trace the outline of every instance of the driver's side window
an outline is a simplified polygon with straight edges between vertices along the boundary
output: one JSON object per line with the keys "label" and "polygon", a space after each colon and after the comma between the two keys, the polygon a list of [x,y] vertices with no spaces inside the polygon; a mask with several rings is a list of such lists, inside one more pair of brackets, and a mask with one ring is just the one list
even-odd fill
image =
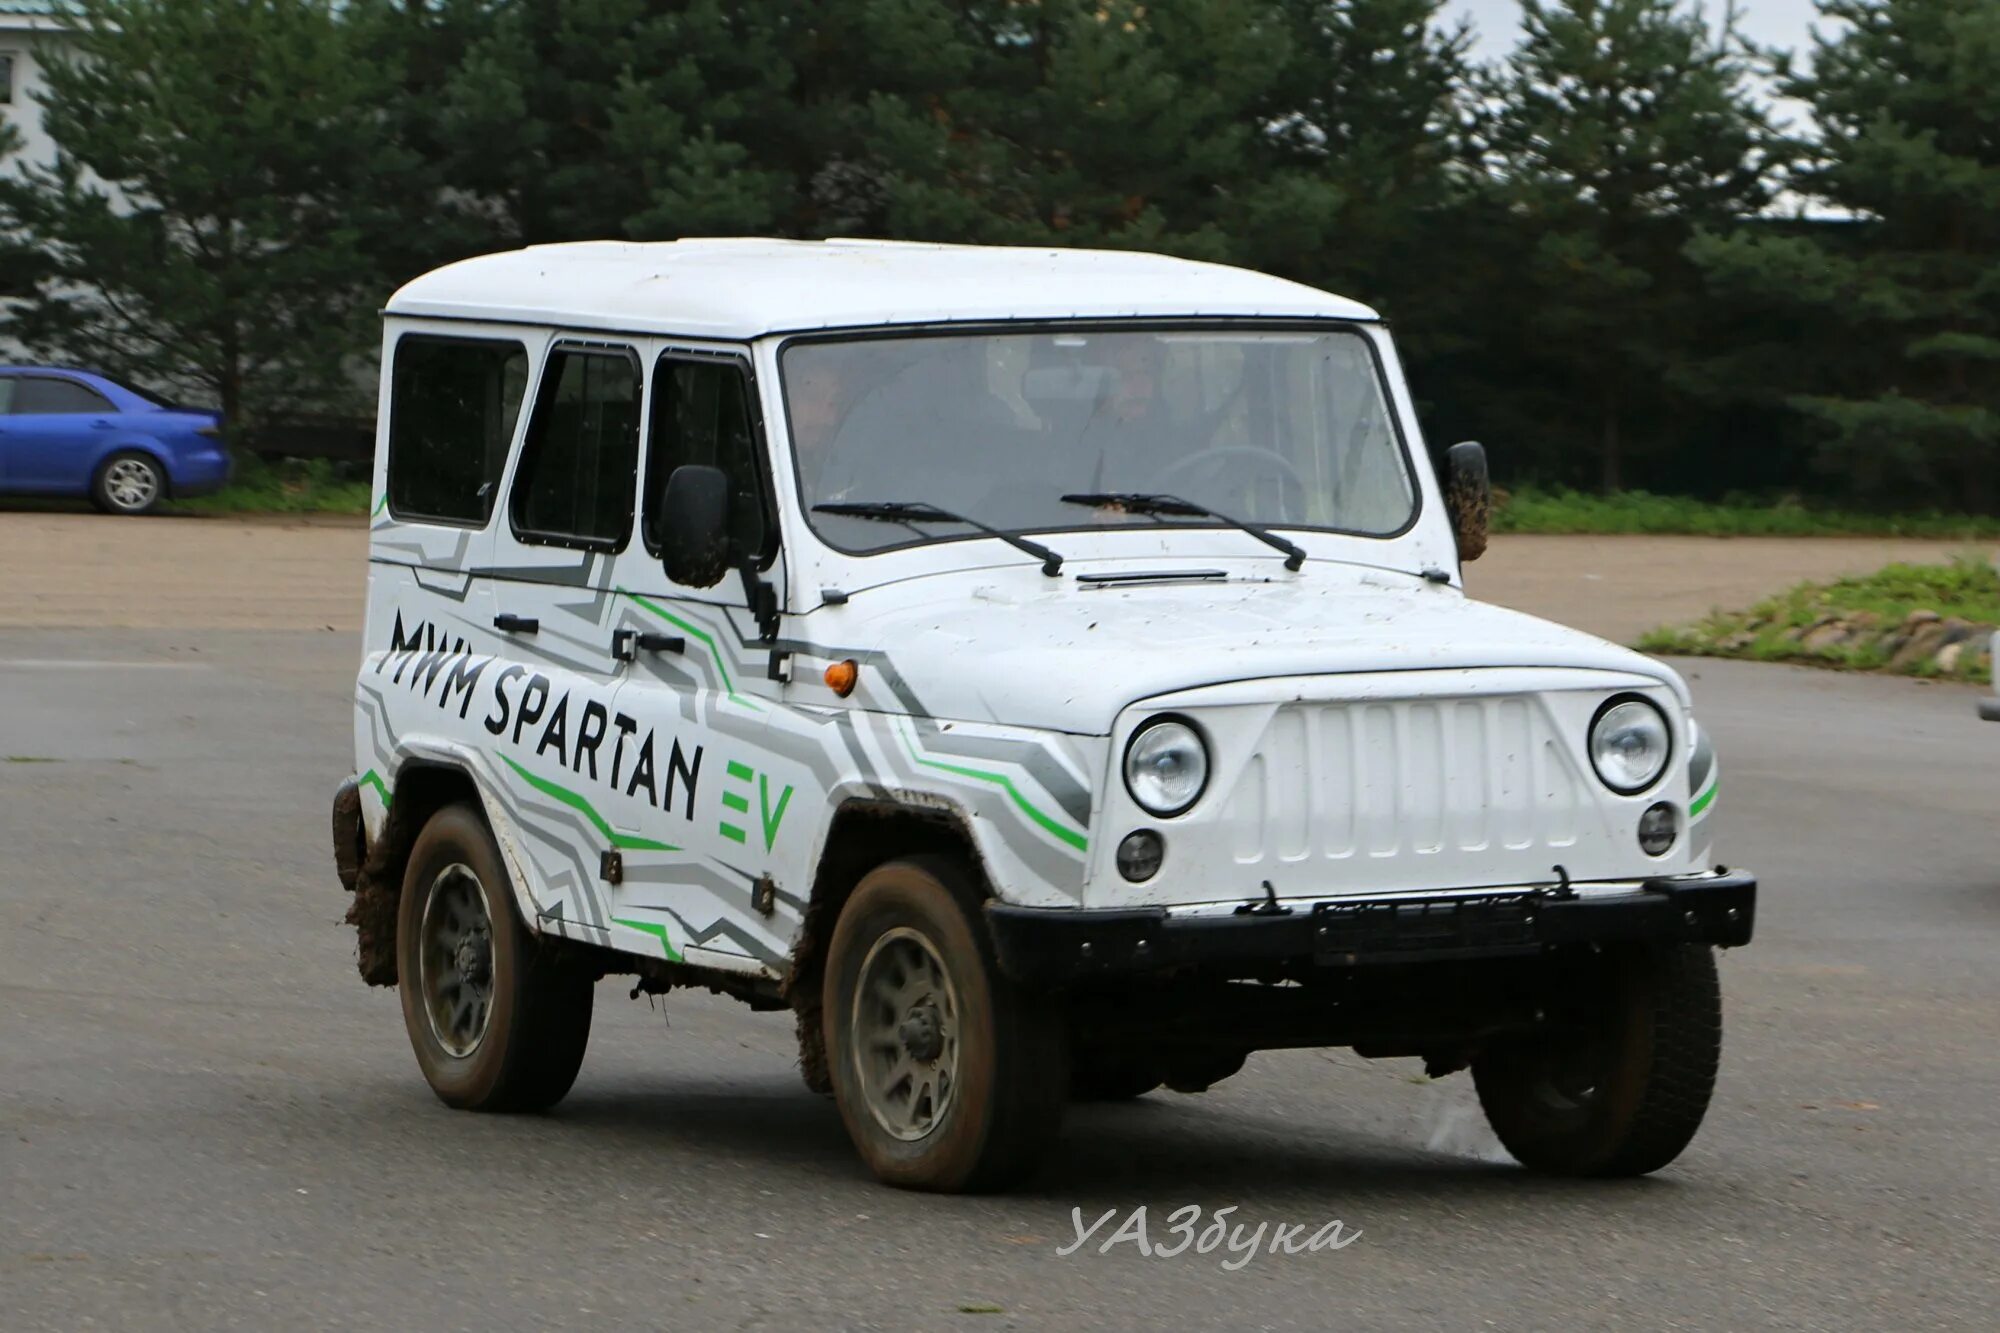
{"label": "driver's side window", "polygon": [[661,517],[667,480],[678,466],[703,465],[721,469],[730,481],[729,533],[732,557],[751,557],[761,565],[775,553],[776,531],[769,518],[758,434],[753,413],[754,391],[746,366],[732,357],[693,357],[668,352],[657,363],[654,381],[643,530],[647,550],[657,556],[662,548]]}

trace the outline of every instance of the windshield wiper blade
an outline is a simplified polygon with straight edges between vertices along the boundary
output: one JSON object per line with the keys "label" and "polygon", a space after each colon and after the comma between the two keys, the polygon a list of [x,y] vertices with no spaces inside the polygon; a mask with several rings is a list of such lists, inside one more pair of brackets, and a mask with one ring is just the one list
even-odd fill
{"label": "windshield wiper blade", "polygon": [[1294,543],[1260,526],[1173,495],[1141,493],[1079,493],[1060,496],[1062,502],[1100,509],[1115,507],[1132,514],[1195,517],[1205,517],[1233,527],[1286,554],[1284,566],[1289,571],[1298,571],[1306,558],[1306,551]]}
{"label": "windshield wiper blade", "polygon": [[1063,557],[1046,547],[1015,534],[994,527],[976,519],[921,501],[884,501],[823,503],[812,506],[814,512],[865,519],[898,522],[921,521],[942,521],[968,526],[1004,542],[1040,561],[1043,575],[1059,577]]}

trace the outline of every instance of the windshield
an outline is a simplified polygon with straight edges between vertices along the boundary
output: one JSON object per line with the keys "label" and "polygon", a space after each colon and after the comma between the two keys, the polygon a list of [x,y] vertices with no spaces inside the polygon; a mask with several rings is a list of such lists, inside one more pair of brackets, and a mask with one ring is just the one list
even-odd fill
{"label": "windshield", "polygon": [[1401,531],[1412,517],[1414,488],[1368,340],[1355,330],[1331,327],[1322,331],[1235,330],[1011,332],[793,342],[781,359],[787,407],[804,502],[815,529],[841,550],[864,551],[965,534],[965,528],[921,519],[892,523],[811,511],[819,504],[923,502],[1011,531],[1044,531],[1115,524],[1158,526],[1211,520],[1064,504],[1065,493],[1168,494],[1251,523],[1383,536]]}

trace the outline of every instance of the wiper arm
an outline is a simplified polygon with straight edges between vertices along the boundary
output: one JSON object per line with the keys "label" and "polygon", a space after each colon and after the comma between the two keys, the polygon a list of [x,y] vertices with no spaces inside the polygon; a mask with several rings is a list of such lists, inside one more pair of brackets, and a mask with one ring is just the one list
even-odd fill
{"label": "wiper arm", "polygon": [[1015,534],[996,528],[981,521],[922,501],[891,502],[851,502],[823,503],[812,506],[814,512],[865,519],[898,522],[923,521],[944,521],[968,526],[1004,542],[1040,561],[1043,575],[1059,577],[1063,557],[1046,547]]}
{"label": "wiper arm", "polygon": [[1260,526],[1175,496],[1144,493],[1079,493],[1060,496],[1062,502],[1100,509],[1115,507],[1132,514],[1195,517],[1206,517],[1233,527],[1286,554],[1284,566],[1289,571],[1298,571],[1306,558],[1306,551],[1294,543]]}

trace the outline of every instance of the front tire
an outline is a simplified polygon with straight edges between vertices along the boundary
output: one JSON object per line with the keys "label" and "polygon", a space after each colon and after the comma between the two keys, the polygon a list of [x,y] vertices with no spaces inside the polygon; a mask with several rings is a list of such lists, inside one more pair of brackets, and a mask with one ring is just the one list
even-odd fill
{"label": "front tire", "polygon": [[152,512],[167,495],[168,485],[166,476],[158,461],[144,453],[128,450],[113,454],[101,464],[92,480],[90,496],[94,505],[107,514],[134,516]]}
{"label": "front tire", "polygon": [[1473,1060],[1472,1072],[1483,1109],[1500,1142],[1523,1166],[1546,1173],[1571,1176],[1617,1177],[1650,1174],[1674,1160],[1693,1138],[1706,1113],[1718,1070],[1721,1038],[1720,990],[1712,948],[1690,945],[1608,952],[1596,957],[1564,993],[1553,1035],[1508,1043]]}
{"label": "front tire", "polygon": [[1055,1008],[1014,986],[1000,971],[980,919],[980,900],[965,869],[946,857],[922,856],[886,863],[865,875],[842,910],[830,944],[823,996],[826,1045],[835,1096],[850,1138],[877,1178],[897,1187],[947,1192],[999,1189],[1028,1174],[1058,1131],[1069,1081],[1066,1033]]}
{"label": "front tire", "polygon": [[418,1063],[435,1094],[447,1104],[460,1109],[533,1111],[554,1106],[572,1087],[587,1045],[592,1015],[594,978],[561,959],[525,926],[516,910],[511,879],[484,816],[470,803],[446,805],[428,820],[411,850],[398,909],[397,944],[402,1010]]}

